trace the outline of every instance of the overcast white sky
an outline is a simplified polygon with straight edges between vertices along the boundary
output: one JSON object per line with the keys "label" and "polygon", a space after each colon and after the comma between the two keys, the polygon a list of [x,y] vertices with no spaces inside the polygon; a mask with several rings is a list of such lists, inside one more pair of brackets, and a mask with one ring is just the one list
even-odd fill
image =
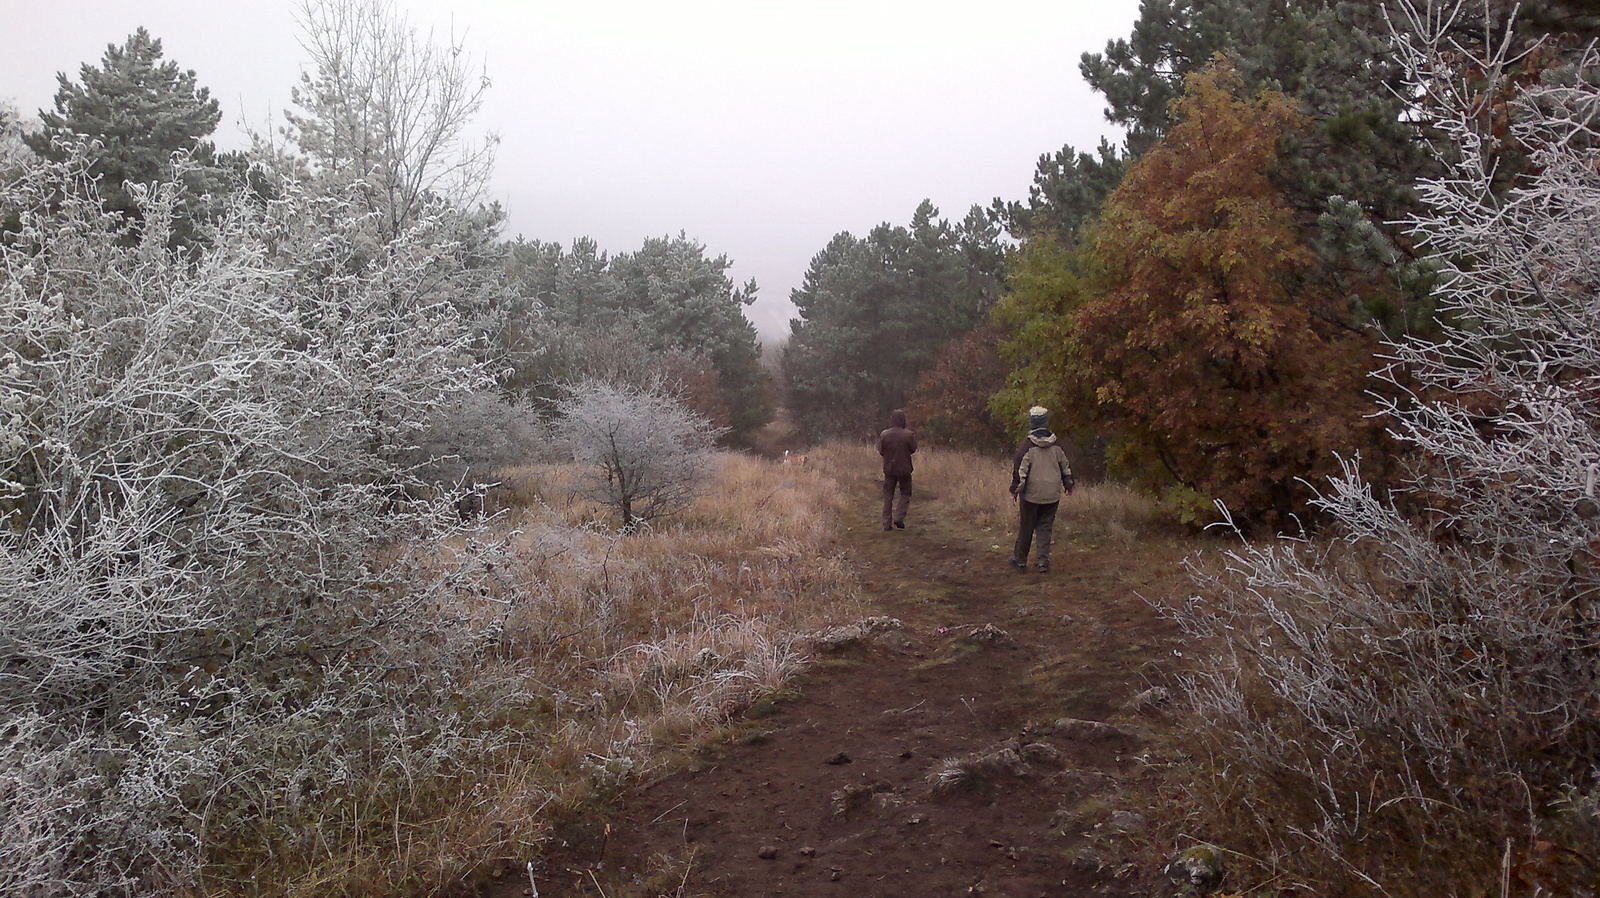
{"label": "overcast white sky", "polygon": [[[1121,134],[1102,117],[1103,104],[1077,74],[1078,56],[1130,31],[1140,0],[989,0],[956,4],[910,0],[657,0],[648,3],[613,0],[396,0],[420,30],[460,34],[493,83],[475,130],[501,135],[493,192],[510,213],[506,235],[567,242],[587,234],[611,252],[636,250],[644,238],[685,232],[732,260],[735,280],[757,279],[761,298],[747,313],[766,337],[784,333],[793,310],[786,300],[815,254],[840,230],[861,234],[882,221],[905,225],[921,198],[931,198],[945,216],[959,219],[972,204],[1025,197],[1038,156],[1069,143],[1083,150]],[[72,75],[141,25],[162,40],[166,57],[194,71],[222,105],[225,117],[214,139],[225,148],[245,145],[245,132],[279,122],[303,62],[292,0],[0,0],[0,100],[11,99],[25,115],[52,105],[58,71]]]}

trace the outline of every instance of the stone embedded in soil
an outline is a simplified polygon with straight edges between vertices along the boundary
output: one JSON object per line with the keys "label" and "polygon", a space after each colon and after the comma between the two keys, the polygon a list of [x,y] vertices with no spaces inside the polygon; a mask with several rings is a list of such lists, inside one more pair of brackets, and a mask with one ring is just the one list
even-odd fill
{"label": "stone embedded in soil", "polygon": [[832,765],[843,765],[852,763],[852,760],[847,753],[841,751],[828,759],[826,763]]}
{"label": "stone embedded in soil", "polygon": [[1019,754],[1029,764],[1059,768],[1066,766],[1066,757],[1062,752],[1054,747],[1045,743],[1030,743],[1021,747]]}
{"label": "stone embedded in soil", "polygon": [[1131,738],[1135,735],[1125,728],[1102,722],[1069,718],[1060,718],[1055,721],[1053,731],[1054,735],[1061,738],[1086,741],[1102,741],[1118,737]]}
{"label": "stone embedded in soil", "polygon": [[765,860],[771,860],[776,858],[778,852],[776,847],[769,845],[760,848],[757,853],[758,857]]}
{"label": "stone embedded in soil", "polygon": [[988,623],[974,630],[965,637],[965,641],[972,644],[1000,644],[1013,642],[1012,636],[1005,630]]}
{"label": "stone embedded in soil", "polygon": [[1127,811],[1116,811],[1111,816],[1111,820],[1096,829],[1103,828],[1104,831],[1113,834],[1129,834],[1144,828],[1145,818],[1138,813]]}
{"label": "stone embedded in soil", "polygon": [[1105,864],[1104,859],[1095,851],[1091,848],[1085,848],[1077,853],[1072,860],[1072,867],[1080,872],[1090,873],[1099,871]]}
{"label": "stone embedded in soil", "polygon": [[1131,713],[1139,714],[1162,707],[1171,701],[1171,691],[1164,687],[1152,687],[1136,695],[1126,703],[1125,709]]}
{"label": "stone embedded in soil", "polygon": [[834,817],[844,817],[857,807],[871,801],[883,794],[889,794],[892,799],[893,786],[886,782],[879,781],[874,783],[851,784],[833,792],[830,796]]}
{"label": "stone embedded in soil", "polygon": [[1221,855],[1209,845],[1198,845],[1179,853],[1165,869],[1168,875],[1173,881],[1205,895],[1219,887],[1225,875]]}
{"label": "stone embedded in soil", "polygon": [[1053,830],[1063,829],[1080,826],[1083,822],[1081,815],[1066,809],[1057,809],[1051,816],[1048,823],[1049,828]]}
{"label": "stone embedded in soil", "polygon": [[797,851],[801,856],[806,858],[810,858],[814,856],[816,852],[815,848],[811,846],[803,846]]}

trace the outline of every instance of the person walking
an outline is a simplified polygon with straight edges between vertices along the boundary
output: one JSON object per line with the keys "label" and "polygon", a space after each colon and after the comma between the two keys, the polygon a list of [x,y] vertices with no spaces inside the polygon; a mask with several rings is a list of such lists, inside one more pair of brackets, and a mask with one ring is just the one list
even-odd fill
{"label": "person walking", "polygon": [[1019,528],[1009,565],[1019,571],[1026,571],[1030,542],[1036,547],[1036,566],[1039,573],[1048,572],[1054,524],[1061,496],[1073,492],[1074,480],[1066,454],[1048,425],[1048,410],[1038,405],[1029,410],[1029,433],[1015,452],[1010,493],[1019,506]]}
{"label": "person walking", "polygon": [[[881,432],[878,441],[878,450],[883,460],[883,502],[882,521],[884,530],[905,529],[905,520],[911,499],[913,463],[911,456],[918,450],[915,434],[906,427],[907,419],[904,410],[895,410],[892,414],[889,428]],[[899,500],[897,508],[893,502],[898,487]]]}

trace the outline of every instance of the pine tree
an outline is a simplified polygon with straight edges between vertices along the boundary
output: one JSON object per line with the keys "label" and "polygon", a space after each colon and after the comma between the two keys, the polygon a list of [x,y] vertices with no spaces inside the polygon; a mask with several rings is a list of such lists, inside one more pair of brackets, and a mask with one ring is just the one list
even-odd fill
{"label": "pine tree", "polygon": [[1013,237],[1024,239],[1034,234],[1049,235],[1069,246],[1074,242],[1077,229],[1096,214],[1107,196],[1114,190],[1125,174],[1127,159],[1118,149],[1103,139],[1094,154],[1079,152],[1068,144],[1054,154],[1041,154],[1026,206],[1019,202],[996,199],[990,209],[990,218],[1002,224]]}
{"label": "pine tree", "polygon": [[99,68],[84,63],[76,84],[61,72],[53,111],[40,111],[43,129],[22,138],[34,152],[51,161],[62,161],[72,154],[74,141],[97,141],[99,145],[88,152],[91,174],[98,176],[104,208],[136,220],[139,209],[125,184],[144,184],[168,178],[173,153],[188,152],[204,167],[215,163],[215,147],[204,139],[214,131],[221,115],[217,101],[210,97],[208,88],[198,86],[195,71],[180,69],[175,61],[162,62],[162,44],[141,27],[120,47],[109,44]]}
{"label": "pine tree", "polygon": [[812,434],[872,433],[881,428],[892,410],[905,404],[908,393],[923,372],[934,365],[947,344],[984,322],[997,294],[1005,261],[997,229],[981,208],[974,207],[958,225],[942,219],[930,201],[921,202],[908,228],[882,224],[863,238],[841,232],[813,259],[802,286],[791,294],[800,317],[791,322],[791,338],[783,356],[789,406],[800,426]]}
{"label": "pine tree", "polygon": [[[671,369],[677,381],[704,380],[689,371],[710,367],[716,388],[694,407],[713,421],[726,417],[735,440],[744,438],[771,419],[770,378],[759,364],[760,346],[754,327],[741,311],[756,298],[755,282],[738,287],[726,274],[732,263],[725,255],[708,256],[704,245],[681,234],[674,238],[650,238],[635,252],[607,256],[591,238],[576,239],[568,252],[555,243],[517,241],[509,249],[507,271],[520,300],[513,324],[516,339],[514,387],[546,400],[559,396],[561,383],[572,377],[612,377],[642,388]],[[591,358],[600,352],[611,359]]]}

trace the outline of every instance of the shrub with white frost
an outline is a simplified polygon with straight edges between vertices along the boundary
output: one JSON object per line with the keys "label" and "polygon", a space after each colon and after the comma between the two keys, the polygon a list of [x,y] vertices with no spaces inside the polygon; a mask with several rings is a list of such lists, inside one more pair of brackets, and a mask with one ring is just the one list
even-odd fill
{"label": "shrub with white frost", "polygon": [[173,254],[166,243],[178,189],[169,183],[137,188],[144,215],[137,235],[101,211],[81,158],[61,163],[33,162],[0,178],[0,211],[11,223],[0,242],[0,589],[0,893],[9,895],[146,894],[176,888],[193,876],[209,846],[242,839],[269,853],[280,838],[341,838],[319,818],[294,818],[292,796],[329,790],[381,741],[391,771],[370,770],[372,781],[409,778],[469,753],[459,710],[436,700],[462,666],[474,664],[495,621],[449,607],[454,596],[486,594],[496,547],[461,541],[457,496],[419,477],[417,443],[439,412],[491,386],[460,312],[482,280],[466,276],[454,209],[426,205],[408,228],[387,241],[355,190],[313,192],[289,178],[258,173],[271,199],[238,194],[204,235],[204,251],[194,258]]}
{"label": "shrub with white frost", "polygon": [[662,386],[619,386],[601,381],[586,380],[570,388],[569,396],[559,404],[555,437],[585,469],[578,488],[581,495],[619,512],[624,531],[685,508],[708,473],[716,438],[723,432],[692,412]]}
{"label": "shrub with white frost", "polygon": [[1334,540],[1245,546],[1175,616],[1195,635],[1223,648],[1191,681],[1189,695],[1216,750],[1215,806],[1237,840],[1230,847],[1331,894],[1476,894],[1492,882],[1526,894],[1561,894],[1591,878],[1600,825],[1594,810],[1600,790],[1600,522],[1595,503],[1600,456],[1600,55],[1592,48],[1544,60],[1543,71],[1531,78],[1506,41],[1491,41],[1482,59],[1446,39],[1460,3],[1401,7],[1409,18],[1397,39],[1418,111],[1438,133],[1448,173],[1418,186],[1429,211],[1411,222],[1411,232],[1441,265],[1441,338],[1392,344],[1389,377],[1405,396],[1386,408],[1391,431],[1415,449],[1416,473],[1402,510],[1360,480],[1352,463],[1318,503],[1338,522]]}

